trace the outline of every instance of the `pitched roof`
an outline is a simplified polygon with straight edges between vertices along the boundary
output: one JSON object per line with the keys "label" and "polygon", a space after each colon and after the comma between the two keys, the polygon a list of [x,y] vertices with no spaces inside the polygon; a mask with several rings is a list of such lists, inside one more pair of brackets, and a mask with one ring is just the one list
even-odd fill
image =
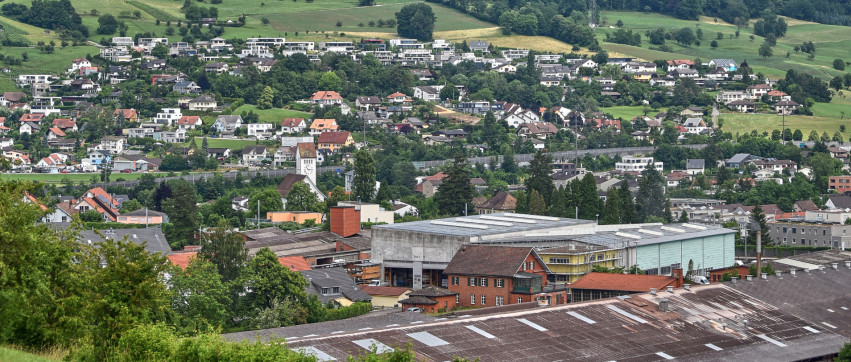
{"label": "pitched roof", "polygon": [[60,137],[64,137],[65,135],[65,133],[60,129],[56,127],[53,127],[49,129],[49,131],[54,133],[56,136]]}
{"label": "pitched roof", "polygon": [[52,125],[61,129],[74,128],[72,127],[76,126],[76,121],[70,120],[72,119],[62,118],[57,118],[52,121]]}
{"label": "pitched roof", "polygon": [[347,132],[324,132],[319,135],[318,142],[320,144],[345,144],[351,135],[351,133],[346,131]]}
{"label": "pitched roof", "polygon": [[410,293],[409,292],[409,296],[437,297],[458,295],[460,293],[443,288],[433,285],[428,285],[419,290],[415,290]]}
{"label": "pitched roof", "polygon": [[515,247],[480,245],[463,245],[456,253],[444,271],[445,274],[478,275],[513,277],[524,262],[529,254],[535,251],[528,247]]}
{"label": "pitched roof", "polygon": [[[308,280],[309,284],[306,291],[310,294],[316,295],[323,304],[340,297],[344,297],[352,301],[369,301],[373,298],[359,289],[343,267],[333,267],[331,268],[325,268],[300,271],[301,274]],[[331,288],[333,287],[340,287],[342,295],[323,295],[320,288]]]}
{"label": "pitched roof", "polygon": [[177,124],[182,125],[196,125],[202,122],[200,117],[198,116],[182,116],[177,122]]}
{"label": "pitched roof", "polygon": [[297,145],[299,157],[304,158],[315,158],[317,157],[315,145],[311,142],[307,143],[298,143]]}
{"label": "pitched roof", "polygon": [[113,112],[113,116],[121,116],[125,119],[130,119],[138,115],[135,109],[117,109]]}
{"label": "pitched roof", "polygon": [[166,256],[169,261],[174,265],[179,267],[185,270],[188,266],[193,258],[197,255],[197,252],[185,252],[181,253],[177,253],[171,254]]}
{"label": "pitched roof", "polygon": [[267,148],[265,145],[248,145],[244,147],[243,151],[243,155],[252,153],[259,154],[266,152]]}
{"label": "pitched roof", "polygon": [[310,128],[316,130],[321,130],[326,129],[335,130],[339,128],[339,127],[336,123],[335,119],[314,119],[311,124]]}
{"label": "pitched roof", "polygon": [[811,211],[820,210],[812,200],[800,200],[795,202],[795,205],[799,208],[804,211]]}
{"label": "pitched roof", "polygon": [[570,285],[570,289],[582,289],[605,290],[636,292],[649,292],[651,288],[662,290],[669,285],[674,285],[677,280],[669,276],[632,274],[605,273],[591,272]]}
{"label": "pitched roof", "polygon": [[829,201],[831,201],[836,208],[842,209],[851,208],[851,196],[845,195],[829,195]]}
{"label": "pitched roof", "polygon": [[433,305],[438,303],[438,302],[430,298],[423,296],[411,296],[407,298],[399,301],[400,304],[417,305]]}
{"label": "pitched roof", "polygon": [[705,168],[705,159],[688,159],[686,168],[689,169],[701,169]]}
{"label": "pitched roof", "polygon": [[295,174],[290,173],[286,175],[282,180],[280,184],[278,185],[277,190],[284,199],[288,195],[294,184],[298,182],[303,181],[306,177],[305,175]]}
{"label": "pitched roof", "polygon": [[341,95],[337,92],[333,91],[318,91],[314,93],[313,94],[310,99],[313,100],[342,100],[342,99]]}
{"label": "pitched roof", "polygon": [[281,126],[284,127],[297,127],[304,123],[304,118],[286,118],[282,121]]}
{"label": "pitched roof", "polygon": [[534,134],[557,133],[558,129],[552,124],[548,122],[538,122],[536,123],[524,123],[520,124],[518,128],[524,128],[524,127],[529,129],[530,133]]}
{"label": "pitched roof", "polygon": [[292,271],[300,272],[301,271],[311,270],[312,269],[309,264],[303,256],[286,256],[282,257],[279,257],[278,260],[281,265],[288,268]]}
{"label": "pitched roof", "polygon": [[515,210],[516,208],[517,199],[509,193],[504,191],[500,191],[480,205],[478,205],[479,208],[493,210]]}

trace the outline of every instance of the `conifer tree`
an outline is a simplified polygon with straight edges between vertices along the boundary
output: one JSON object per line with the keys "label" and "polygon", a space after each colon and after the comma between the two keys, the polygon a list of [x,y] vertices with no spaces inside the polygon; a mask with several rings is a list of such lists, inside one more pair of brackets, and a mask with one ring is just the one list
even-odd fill
{"label": "conifer tree", "polygon": [[463,215],[465,210],[465,206],[471,202],[473,195],[473,187],[470,183],[469,163],[461,154],[457,154],[453,163],[446,171],[446,176],[443,180],[435,196],[435,200],[441,213],[453,215]]}
{"label": "conifer tree", "polygon": [[619,194],[620,193],[617,188],[612,187],[608,191],[606,197],[605,206],[603,211],[603,215],[600,222],[602,224],[616,224],[620,223],[621,211],[621,198]]}

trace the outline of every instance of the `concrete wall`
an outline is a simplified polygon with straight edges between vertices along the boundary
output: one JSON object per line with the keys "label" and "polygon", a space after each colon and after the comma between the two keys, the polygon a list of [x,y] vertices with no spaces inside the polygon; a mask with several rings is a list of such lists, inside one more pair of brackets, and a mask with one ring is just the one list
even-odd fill
{"label": "concrete wall", "polygon": [[635,252],[639,268],[646,271],[656,269],[656,274],[669,275],[671,272],[661,273],[661,268],[670,266],[679,263],[683,269],[687,269],[689,260],[693,261],[695,271],[700,275],[699,269],[712,269],[732,266],[735,260],[734,239],[733,234],[726,234],[700,238],[696,238],[657,244],[637,246]]}
{"label": "concrete wall", "polygon": [[409,231],[374,228],[372,232],[372,262],[382,264],[381,276],[384,276],[384,267],[412,268],[414,276],[413,289],[418,290],[422,288],[422,268],[443,270],[461,246],[470,240],[466,237],[437,234],[429,234]]}

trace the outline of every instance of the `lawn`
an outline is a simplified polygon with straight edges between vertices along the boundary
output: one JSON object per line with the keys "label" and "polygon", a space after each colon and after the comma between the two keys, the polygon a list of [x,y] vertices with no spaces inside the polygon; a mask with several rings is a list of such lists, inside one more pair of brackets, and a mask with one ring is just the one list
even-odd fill
{"label": "lawn", "polygon": [[[770,132],[776,129],[780,131],[782,116],[775,114],[753,114],[731,113],[722,113],[718,118],[723,120],[722,125],[722,130],[726,132],[737,133],[748,133],[754,130],[761,132],[766,131]],[[848,124],[848,120],[841,120],[837,117],[811,116],[805,116],[794,115],[790,116],[786,116],[786,127],[793,130],[801,129],[805,139],[812,130],[816,130],[819,134],[826,132],[832,137],[833,133],[839,130],[841,124]],[[844,137],[851,135],[847,130]]]}
{"label": "lawn", "polygon": [[[255,140],[233,139],[224,139],[208,138],[208,147],[213,148],[228,148],[232,150],[241,150],[245,148],[245,146],[258,144]],[[194,141],[199,149],[202,145],[203,137],[195,137]],[[189,146],[188,142],[185,146]]]}
{"label": "lawn", "polygon": [[314,115],[312,113],[286,109],[275,108],[262,110],[253,105],[241,105],[233,114],[237,115],[246,112],[252,111],[257,113],[260,121],[275,124],[279,124],[286,118],[310,118]]}
{"label": "lawn", "polygon": [[0,24],[11,33],[21,36],[34,43],[41,41],[50,42],[48,41],[55,40],[58,44],[59,38],[54,34],[45,34],[43,29],[1,16],[0,17]]}
{"label": "lawn", "polygon": [[77,58],[84,57],[88,54],[98,54],[98,48],[91,46],[65,47],[64,49],[57,45],[53,54],[43,53],[37,49],[33,48],[4,47],[2,51],[7,56],[13,56],[21,60],[25,51],[28,56],[28,60],[23,62],[20,66],[10,66],[12,76],[19,74],[40,74],[49,73],[64,74],[71,65],[71,61]]}
{"label": "lawn", "polygon": [[[611,114],[615,118],[620,118],[624,120],[630,120],[638,116],[644,116],[644,106],[612,106],[614,107],[601,108],[601,112]],[[661,112],[666,110],[666,108],[661,108],[657,110],[653,110],[648,108],[650,110],[646,115],[651,117],[657,113]]]}
{"label": "lawn", "polygon": [[[41,182],[52,184],[61,184],[63,179],[66,177],[76,184],[82,181],[89,182],[92,176],[99,177],[101,173],[82,173],[52,174],[30,173],[28,174],[4,173],[0,175],[0,179],[7,180],[15,180]],[[127,173],[113,172],[109,179],[114,182],[119,179],[128,180],[135,180],[141,177],[145,173]],[[151,174],[157,177],[163,177],[167,173],[160,172]]]}
{"label": "lawn", "polygon": [[[61,356],[54,356],[57,358],[52,358],[29,353],[25,352],[15,349],[4,347],[0,347],[0,361],[32,362],[41,362],[61,360]],[[65,354],[63,353],[56,353],[59,354]]]}
{"label": "lawn", "polygon": [[[837,26],[791,21],[785,36],[778,39],[777,46],[773,48],[774,56],[764,59],[758,56],[757,49],[764,39],[757,37],[753,40],[748,39],[753,33],[752,28],[742,28],[739,37],[735,38],[736,27],[721,21],[717,24],[710,18],[703,18],[699,21],[687,21],[659,14],[632,12],[603,12],[602,16],[607,19],[609,25],[599,27],[597,31],[598,38],[602,41],[606,33],[613,30],[608,26],[619,20],[624,21],[624,28],[635,30],[644,35],[646,31],[662,27],[670,31],[685,27],[702,30],[703,38],[701,46],[694,45],[687,47],[677,45],[675,41],[667,41],[667,45],[672,48],[673,53],[649,50],[650,44],[646,36],[642,36],[641,48],[603,42],[603,47],[610,52],[649,60],[679,58],[693,59],[698,57],[705,61],[714,58],[732,58],[740,62],[746,60],[755,71],[774,77],[780,77],[789,69],[808,72],[824,78],[831,77],[843,73],[832,69],[832,61],[837,58],[850,58],[848,50],[851,45],[851,27]],[[805,41],[814,41],[816,49],[815,58],[811,61],[807,59],[807,54],[794,52],[793,47],[801,44]],[[716,38],[718,32],[723,33],[723,39],[717,40],[718,48],[709,47],[709,43]],[[787,51],[791,56],[786,58]]]}

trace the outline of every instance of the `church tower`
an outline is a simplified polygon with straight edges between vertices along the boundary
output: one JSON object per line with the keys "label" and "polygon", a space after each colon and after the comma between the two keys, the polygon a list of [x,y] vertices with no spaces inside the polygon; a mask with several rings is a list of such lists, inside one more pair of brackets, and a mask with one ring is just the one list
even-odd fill
{"label": "church tower", "polygon": [[297,174],[305,175],[313,185],[316,185],[317,159],[316,149],[314,143],[297,143],[296,162],[296,170]]}

